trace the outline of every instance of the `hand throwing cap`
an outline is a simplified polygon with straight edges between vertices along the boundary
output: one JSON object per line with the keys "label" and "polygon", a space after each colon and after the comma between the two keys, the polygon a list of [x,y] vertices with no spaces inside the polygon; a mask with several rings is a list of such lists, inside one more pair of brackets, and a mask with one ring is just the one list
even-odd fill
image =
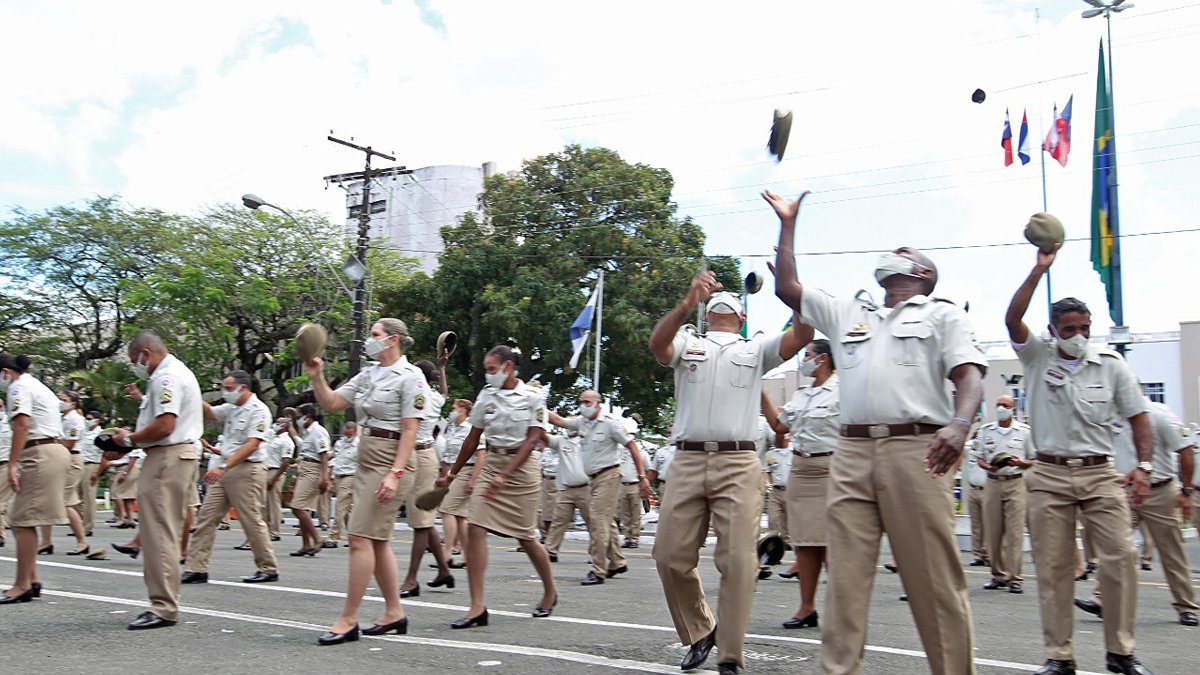
{"label": "hand throwing cap", "polygon": [[1061,245],[1065,240],[1065,232],[1061,221],[1056,217],[1047,213],[1035,213],[1030,219],[1024,231],[1024,235],[1028,241],[1037,246],[1044,253],[1049,253],[1055,244]]}

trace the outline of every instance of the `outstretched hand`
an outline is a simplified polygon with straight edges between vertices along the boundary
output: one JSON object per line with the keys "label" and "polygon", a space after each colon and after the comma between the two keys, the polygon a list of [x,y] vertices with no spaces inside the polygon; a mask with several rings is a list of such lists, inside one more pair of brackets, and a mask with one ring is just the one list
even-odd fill
{"label": "outstretched hand", "polygon": [[761,194],[764,199],[773,209],[779,218],[784,221],[789,220],[794,221],[798,215],[801,205],[806,196],[810,195],[810,191],[804,191],[795,199],[788,199],[775,194],[765,189]]}
{"label": "outstretched hand", "polygon": [[717,281],[714,273],[710,271],[706,271],[697,276],[692,280],[686,300],[687,306],[692,307],[708,301],[714,293],[722,290],[723,285]]}
{"label": "outstretched hand", "polygon": [[1052,248],[1050,252],[1044,252],[1039,248],[1037,251],[1037,266],[1042,269],[1049,269],[1055,261],[1058,250],[1061,248],[1061,244],[1055,244]]}

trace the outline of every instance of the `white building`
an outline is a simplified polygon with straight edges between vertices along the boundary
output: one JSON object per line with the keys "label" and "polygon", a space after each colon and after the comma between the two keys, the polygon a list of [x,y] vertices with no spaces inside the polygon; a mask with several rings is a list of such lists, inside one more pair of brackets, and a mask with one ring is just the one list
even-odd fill
{"label": "white building", "polygon": [[[478,198],[482,191],[484,177],[494,174],[494,165],[490,162],[478,167],[449,165],[425,167],[413,170],[383,169],[373,178],[369,209],[370,221],[368,235],[371,239],[405,256],[419,259],[421,267],[427,274],[437,269],[437,256],[442,250],[441,227],[458,224],[460,216],[469,211],[478,212]],[[347,235],[353,241],[357,236],[362,200],[362,181],[346,183]],[[331,182],[338,182],[336,177],[330,177]]]}

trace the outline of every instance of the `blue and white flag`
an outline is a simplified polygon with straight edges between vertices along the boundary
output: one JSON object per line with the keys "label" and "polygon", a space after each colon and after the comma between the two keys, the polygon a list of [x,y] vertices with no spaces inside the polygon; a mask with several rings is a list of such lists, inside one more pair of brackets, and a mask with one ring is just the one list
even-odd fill
{"label": "blue and white flag", "polygon": [[572,369],[576,368],[590,333],[594,317],[596,304],[600,288],[599,283],[581,312],[569,329],[569,335],[575,350],[569,364]]}

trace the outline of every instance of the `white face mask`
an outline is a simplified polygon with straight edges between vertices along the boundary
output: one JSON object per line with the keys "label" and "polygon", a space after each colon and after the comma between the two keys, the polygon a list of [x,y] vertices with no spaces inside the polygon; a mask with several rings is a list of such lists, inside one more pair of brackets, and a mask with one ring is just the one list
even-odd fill
{"label": "white face mask", "polygon": [[287,429],[287,424],[277,424],[273,426],[274,431],[278,434],[284,433]]}
{"label": "white face mask", "polygon": [[996,411],[996,416],[998,421],[1003,422],[1011,420],[1013,416],[1013,412],[1010,408],[1002,406],[997,406]]}
{"label": "white face mask", "polygon": [[59,407],[60,411],[65,413],[73,408],[74,404],[68,401],[60,401]]}
{"label": "white face mask", "polygon": [[364,351],[368,357],[373,359],[387,349],[386,338],[380,339],[372,337],[365,340],[363,347]]}
{"label": "white face mask", "polygon": [[137,360],[132,365],[132,370],[136,377],[141,380],[148,380],[150,375],[149,364],[148,359],[146,363],[142,363],[140,355]]}
{"label": "white face mask", "polygon": [[224,401],[229,404],[236,404],[241,395],[242,385],[239,385],[232,390],[222,390],[221,395]]}
{"label": "white face mask", "polygon": [[99,426],[99,420],[95,419],[87,419],[87,427],[90,429],[94,429]]}
{"label": "white face mask", "polygon": [[1057,332],[1055,331],[1056,340],[1058,348],[1065,354],[1072,359],[1078,359],[1084,356],[1086,352],[1089,339],[1082,334],[1077,334],[1067,340],[1057,337]]}
{"label": "white face mask", "polygon": [[461,413],[457,410],[452,410],[448,416],[448,420],[451,425],[458,425],[461,420]]}
{"label": "white face mask", "polygon": [[7,392],[13,380],[11,378],[7,373],[0,373],[0,391],[4,391]]}
{"label": "white face mask", "polygon": [[597,408],[590,404],[585,403],[580,405],[579,410],[579,414],[586,419],[593,419],[597,412]]}
{"label": "white face mask", "polygon": [[801,361],[800,368],[799,368],[801,375],[812,378],[818,366],[815,356],[814,358]]}
{"label": "white face mask", "polygon": [[896,274],[915,277],[917,268],[925,267],[904,256],[889,252],[881,255],[876,265],[875,274],[877,282],[881,284],[887,278]]}
{"label": "white face mask", "polygon": [[508,372],[502,368],[493,373],[486,373],[485,378],[487,385],[497,389],[501,389],[508,379]]}

